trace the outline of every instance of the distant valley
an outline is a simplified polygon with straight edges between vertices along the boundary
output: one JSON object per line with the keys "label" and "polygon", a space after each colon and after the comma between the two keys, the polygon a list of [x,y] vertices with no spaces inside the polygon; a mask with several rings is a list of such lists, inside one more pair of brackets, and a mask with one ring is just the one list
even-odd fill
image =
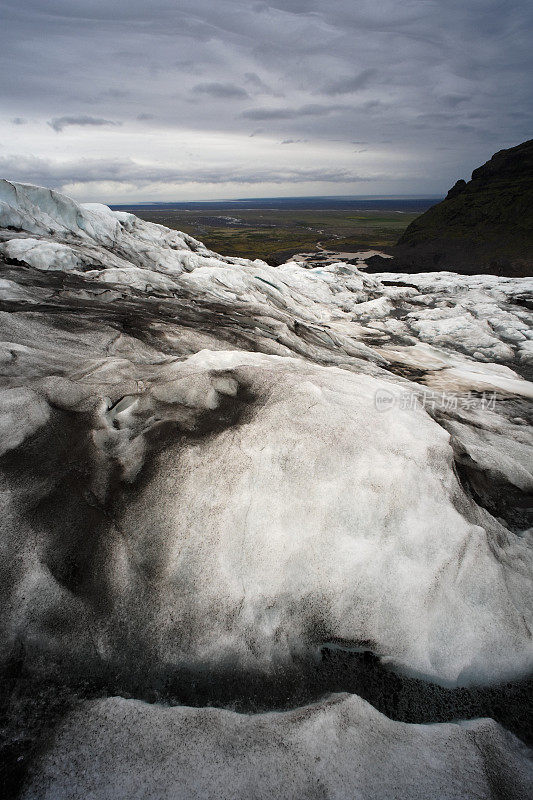
{"label": "distant valley", "polygon": [[117,210],[128,211],[145,220],[183,231],[200,239],[210,248],[224,255],[238,256],[251,259],[260,258],[274,265],[280,264],[296,253],[322,247],[337,252],[377,249],[386,250],[394,245],[407,226],[430,207],[439,202],[439,198],[325,198],[272,198],[222,202],[141,204],[129,206],[111,206]]}

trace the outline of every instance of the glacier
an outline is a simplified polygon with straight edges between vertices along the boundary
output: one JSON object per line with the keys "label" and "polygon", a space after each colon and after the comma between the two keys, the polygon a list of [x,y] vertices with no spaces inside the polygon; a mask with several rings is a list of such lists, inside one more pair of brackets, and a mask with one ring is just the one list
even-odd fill
{"label": "glacier", "polygon": [[206,800],[284,797],[292,800],[332,798],[372,798],[378,800],[413,798],[441,798],[445,800],[476,800],[481,797],[529,797],[533,784],[524,747],[491,720],[435,725],[409,725],[389,720],[356,696],[336,695],[320,703],[290,712],[247,715],[217,709],[167,708],[114,697],[82,705],[60,728],[54,750],[45,756],[39,777],[23,795],[26,800],[83,800],[89,796],[114,800],[186,800],[199,796]]}
{"label": "glacier", "polygon": [[[528,505],[533,483],[531,416],[533,345],[532,318],[533,279],[453,274],[372,274],[344,261],[314,269],[293,261],[280,266],[217,255],[192,237],[95,204],[81,204],[46,188],[0,181],[0,300],[2,531],[2,668],[23,673],[30,707],[33,686],[70,686],[74,697],[56,725],[36,731],[24,797],[216,797],[224,784],[230,797],[251,797],[525,797],[532,766],[521,740],[489,719],[423,725],[391,720],[353,693],[325,684],[323,696],[305,695],[306,677],[322,667],[325,652],[342,652],[350,686],[369,668],[422,692],[425,685],[451,697],[526,680],[533,667],[533,533]],[[261,697],[253,709],[239,706],[238,690],[223,704],[217,686],[230,674],[243,692],[250,680]],[[227,705],[218,709],[188,707],[190,684],[204,686],[201,705]],[[281,700],[299,680],[298,709]],[[279,697],[269,710],[268,693],[274,685]],[[197,755],[185,756],[193,740]]]}

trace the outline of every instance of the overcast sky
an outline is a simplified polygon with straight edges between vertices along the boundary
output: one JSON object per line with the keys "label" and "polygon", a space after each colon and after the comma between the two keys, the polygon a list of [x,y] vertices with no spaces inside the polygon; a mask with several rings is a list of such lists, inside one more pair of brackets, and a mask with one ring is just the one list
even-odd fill
{"label": "overcast sky", "polygon": [[80,199],[113,202],[305,195],[439,195],[498,150],[531,138],[533,51],[531,44],[533,2],[523,0],[0,0],[0,67],[2,98],[0,106],[0,176],[58,188]]}

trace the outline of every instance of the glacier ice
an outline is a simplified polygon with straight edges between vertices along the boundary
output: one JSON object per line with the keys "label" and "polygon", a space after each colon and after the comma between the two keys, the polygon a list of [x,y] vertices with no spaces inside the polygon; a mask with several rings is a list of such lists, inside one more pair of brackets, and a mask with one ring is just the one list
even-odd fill
{"label": "glacier ice", "polygon": [[60,726],[52,748],[45,756],[40,770],[23,794],[24,800],[83,800],[89,796],[109,800],[188,800],[193,797],[213,800],[224,797],[240,800],[275,798],[320,800],[329,799],[416,800],[472,800],[495,797],[523,800],[533,791],[533,779],[527,754],[521,742],[487,718],[460,724],[407,725],[389,720],[356,696],[334,695],[320,703],[288,712],[248,715],[217,709],[165,708],[116,697],[83,705]]}
{"label": "glacier ice", "polygon": [[[2,651],[5,667],[21,657],[29,675],[102,682],[113,693],[203,674],[288,675],[320,660],[324,645],[373,653],[384,668],[447,687],[479,687],[525,677],[533,663],[533,538],[525,500],[532,489],[531,384],[531,280],[486,276],[373,274],[343,261],[315,270],[293,261],[275,269],[263,262],[219,257],[193,238],[96,204],[81,205],[55,191],[0,181],[0,411],[2,495]],[[267,737],[286,724],[292,748],[311,759],[321,724],[337,731],[331,760],[355,780],[347,754],[350,746],[360,752],[361,797],[380,797],[371,774],[372,740],[406,754],[400,796],[415,796],[416,752],[433,764],[429,786],[462,769],[457,790],[433,796],[489,797],[488,778],[479,765],[496,758],[498,780],[523,758],[510,736],[487,721],[419,728],[385,719],[356,696],[313,707],[309,730],[293,713],[242,718],[227,711],[148,708],[134,701],[108,700],[75,710],[50,757],[58,770],[49,796],[82,796],[91,788],[80,780],[72,795],[61,781],[71,767],[58,767],[72,737],[75,759],[88,758],[84,737],[99,720],[115,736],[118,719],[138,719],[145,738],[154,718],[164,726],[219,724],[231,749],[239,726],[249,726],[254,744],[269,762]],[[246,758],[236,776],[235,796],[245,796]],[[342,783],[331,783],[319,796],[343,797]],[[117,770],[126,763],[127,739],[119,739]],[[224,758],[204,739],[198,738],[207,758]],[[181,739],[163,731],[164,747],[182,747]],[[344,715],[355,715],[348,728],[357,740],[345,739]],[[279,791],[265,779],[264,793]],[[201,780],[191,765],[188,781]],[[294,789],[307,797],[307,783]],[[101,784],[94,797],[108,797]]]}

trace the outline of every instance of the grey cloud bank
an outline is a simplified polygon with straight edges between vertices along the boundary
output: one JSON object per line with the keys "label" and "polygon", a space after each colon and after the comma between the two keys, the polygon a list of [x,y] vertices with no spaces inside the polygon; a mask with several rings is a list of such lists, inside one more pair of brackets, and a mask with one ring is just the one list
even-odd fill
{"label": "grey cloud bank", "polygon": [[248,92],[242,88],[230,83],[220,83],[215,82],[211,83],[198,84],[193,88],[193,92],[208,95],[217,98],[222,98],[226,99],[235,98],[249,98]]}
{"label": "grey cloud bank", "polygon": [[0,157],[0,172],[5,175],[20,172],[27,175],[27,180],[38,185],[45,184],[51,188],[60,188],[67,182],[86,184],[96,182],[130,182],[142,186],[153,183],[174,185],[178,183],[209,184],[238,184],[285,183],[289,184],[311,182],[333,182],[338,183],[367,182],[375,179],[359,175],[349,170],[305,169],[289,168],[276,170],[259,166],[254,169],[242,169],[238,172],[215,170],[183,170],[139,164],[130,159],[114,160],[97,159],[74,162],[60,163],[34,157]]}
{"label": "grey cloud bank", "polygon": [[372,78],[378,74],[377,69],[366,69],[358,75],[342,78],[329,83],[322,89],[322,93],[331,95],[346,94],[356,92],[368,86]]}
{"label": "grey cloud bank", "polygon": [[326,114],[330,114],[346,110],[349,107],[341,105],[330,105],[311,104],[296,108],[265,108],[265,107],[250,109],[243,112],[241,116],[246,119],[259,120],[274,120],[297,119],[301,117],[318,116]]}
{"label": "grey cloud bank", "polygon": [[65,116],[53,119],[48,122],[49,126],[53,128],[56,132],[60,132],[69,126],[115,126],[120,125],[123,123],[101,118],[92,117],[85,115],[81,115],[79,116]]}
{"label": "grey cloud bank", "polygon": [[[4,78],[0,119],[1,154],[19,164],[14,178],[30,181],[34,171],[24,172],[25,159],[36,155],[45,160],[55,184],[84,199],[117,200],[135,197],[136,185],[143,199],[179,199],[187,194],[179,175],[214,174],[212,185],[203,182],[203,196],[223,196],[223,175],[253,174],[260,163],[262,176],[271,175],[266,191],[275,183],[280,194],[290,193],[291,180],[286,178],[288,166],[297,173],[329,176],[310,180],[309,193],[333,193],[337,174],[355,176],[342,192],[358,193],[360,179],[376,181],[376,193],[439,193],[498,150],[531,137],[531,72],[533,61],[529,40],[533,11],[527,0],[466,0],[420,0],[369,2],[311,0],[245,3],[240,0],[179,0],[156,0],[149,6],[137,0],[105,4],[98,0],[84,0],[73,5],[65,0],[3,2],[0,63]],[[104,164],[121,163],[107,189],[86,180],[82,189],[76,188],[77,165],[98,158]],[[128,160],[154,173],[179,176],[150,186],[133,165],[129,176],[122,167]],[[355,153],[350,145],[354,140],[370,142],[366,153]],[[290,164],[280,142],[293,139]],[[241,193],[237,181],[232,182],[236,197]]]}

